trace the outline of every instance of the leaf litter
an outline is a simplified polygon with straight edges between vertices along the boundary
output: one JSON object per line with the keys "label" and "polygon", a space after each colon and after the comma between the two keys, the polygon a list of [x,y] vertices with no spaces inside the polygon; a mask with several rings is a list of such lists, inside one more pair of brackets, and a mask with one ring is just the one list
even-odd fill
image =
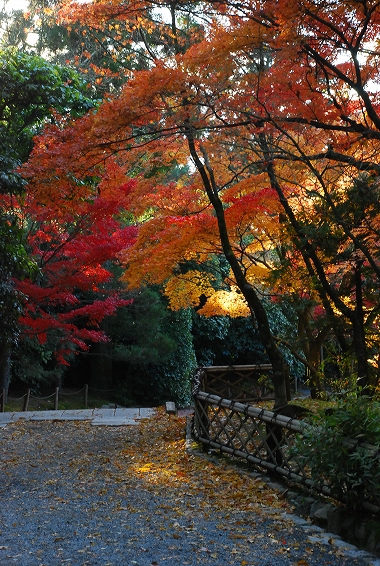
{"label": "leaf litter", "polygon": [[302,530],[282,515],[291,511],[290,505],[263,481],[225,463],[213,461],[185,450],[185,418],[169,419],[162,409],[155,416],[141,422],[138,426],[96,427],[87,422],[17,422],[0,431],[1,506],[0,511],[0,564],[10,565],[41,566],[108,566],[180,566],[204,564],[218,566],[230,565],[245,566],[362,566],[369,561],[341,556],[337,548],[310,543]]}

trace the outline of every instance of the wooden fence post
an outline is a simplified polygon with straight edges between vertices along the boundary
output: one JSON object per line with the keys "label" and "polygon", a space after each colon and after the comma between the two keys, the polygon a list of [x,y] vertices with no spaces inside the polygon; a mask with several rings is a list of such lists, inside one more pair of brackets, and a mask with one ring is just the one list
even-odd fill
{"label": "wooden fence post", "polygon": [[85,384],[84,391],[84,407],[87,408],[88,408],[88,384]]}
{"label": "wooden fence post", "polygon": [[23,410],[24,412],[28,411],[28,407],[30,398],[30,389],[27,389],[27,391],[25,397],[23,406]]}
{"label": "wooden fence post", "polygon": [[55,390],[54,406],[54,410],[58,410],[58,406],[59,392],[59,387],[56,387]]}
{"label": "wooden fence post", "polygon": [[[195,413],[194,418],[197,418],[199,430],[197,431],[200,436],[208,440],[210,439],[209,428],[210,430],[210,425],[208,415],[208,405],[207,401],[198,399],[195,395],[194,401],[195,399]],[[208,444],[202,443],[202,452],[208,452],[209,448]]]}

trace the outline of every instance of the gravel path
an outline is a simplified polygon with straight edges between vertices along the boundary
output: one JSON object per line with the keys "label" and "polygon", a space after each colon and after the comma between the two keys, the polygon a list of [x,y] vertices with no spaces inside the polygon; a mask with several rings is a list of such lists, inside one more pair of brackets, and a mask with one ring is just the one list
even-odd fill
{"label": "gravel path", "polygon": [[0,564],[26,566],[153,566],[211,565],[264,566],[363,566],[371,563],[369,558],[353,558],[334,545],[321,545],[308,539],[309,530],[294,524],[286,514],[290,511],[285,502],[258,480],[195,456],[186,454],[183,439],[184,423],[161,415],[155,422],[151,420],[136,427],[98,428],[87,423],[67,422],[18,422],[0,430],[0,498]]}

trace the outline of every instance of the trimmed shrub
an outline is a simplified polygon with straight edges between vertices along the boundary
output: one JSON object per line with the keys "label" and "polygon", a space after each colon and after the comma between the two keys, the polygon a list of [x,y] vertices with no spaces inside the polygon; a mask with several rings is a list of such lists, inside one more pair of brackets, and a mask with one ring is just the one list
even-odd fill
{"label": "trimmed shrub", "polygon": [[304,433],[297,438],[294,450],[302,464],[308,468],[311,478],[316,486],[327,485],[333,497],[344,502],[352,509],[358,508],[365,500],[380,505],[380,404],[370,398],[353,396],[338,401],[335,407],[318,414],[311,426],[307,426]]}

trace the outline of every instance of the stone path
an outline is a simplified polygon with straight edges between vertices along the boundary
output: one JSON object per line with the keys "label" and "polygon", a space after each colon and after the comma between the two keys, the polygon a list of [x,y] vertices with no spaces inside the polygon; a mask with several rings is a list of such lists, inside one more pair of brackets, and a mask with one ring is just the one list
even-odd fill
{"label": "stone path", "polygon": [[60,410],[17,412],[8,412],[0,413],[0,428],[4,427],[9,423],[22,420],[27,421],[90,421],[93,426],[112,426],[137,425],[141,419],[148,418],[154,413],[154,409],[148,408],[97,408],[95,409],[73,410]]}

